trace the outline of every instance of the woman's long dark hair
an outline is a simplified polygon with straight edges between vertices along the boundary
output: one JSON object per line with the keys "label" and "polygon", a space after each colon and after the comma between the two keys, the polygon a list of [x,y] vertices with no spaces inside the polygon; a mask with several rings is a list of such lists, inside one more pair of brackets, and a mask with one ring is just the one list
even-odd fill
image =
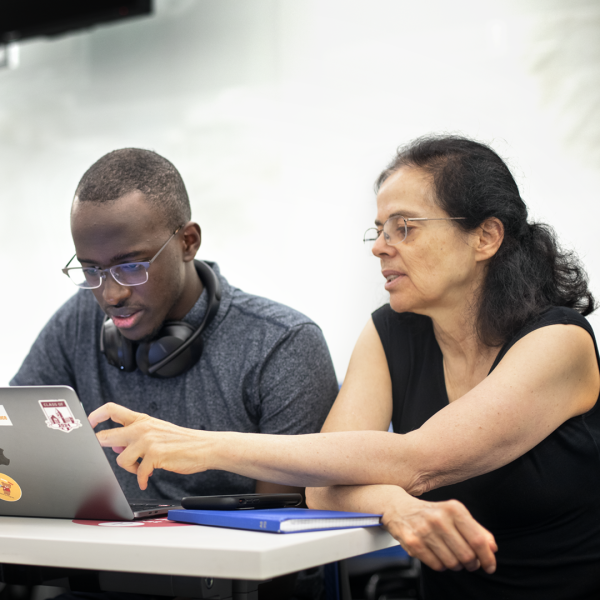
{"label": "woman's long dark hair", "polygon": [[572,308],[586,316],[595,309],[595,301],[588,287],[587,275],[575,254],[560,249],[555,233],[549,225],[527,222],[527,208],[521,197],[516,183],[507,166],[493,150],[485,145],[459,136],[429,136],[420,138],[399,149],[396,157],[381,174],[376,183],[377,191],[389,176],[402,167],[417,167],[431,176],[437,202],[450,217],[465,217],[453,223],[468,232],[472,231],[490,217],[497,217],[504,225],[504,239],[496,255],[491,259],[480,294],[476,326],[480,338],[486,345],[495,346],[506,342],[526,324],[550,306],[562,306]]}

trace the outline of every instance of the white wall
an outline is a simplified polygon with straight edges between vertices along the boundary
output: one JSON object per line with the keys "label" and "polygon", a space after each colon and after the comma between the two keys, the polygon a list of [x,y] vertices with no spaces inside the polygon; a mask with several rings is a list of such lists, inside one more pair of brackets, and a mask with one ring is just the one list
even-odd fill
{"label": "white wall", "polygon": [[587,265],[594,289],[600,293],[600,258],[596,249],[600,166],[600,4],[595,0],[432,0],[418,3],[408,0],[156,0],[156,15],[54,39],[22,43],[18,69],[0,71],[0,262],[2,281],[3,342],[0,347],[0,385],[8,383],[43,324],[74,290],[59,270],[73,254],[68,217],[71,198],[81,174],[101,155],[120,146],[151,147],[174,162],[184,177],[192,200],[193,214],[204,230],[203,258],[217,260],[231,283],[246,290],[282,301],[308,314],[324,328],[339,378],[343,378],[354,342],[372,310],[387,300],[377,261],[362,249],[362,233],[374,221],[373,181],[401,143],[427,132],[459,132],[491,143],[511,164],[534,217],[555,225],[564,243],[578,251]]}

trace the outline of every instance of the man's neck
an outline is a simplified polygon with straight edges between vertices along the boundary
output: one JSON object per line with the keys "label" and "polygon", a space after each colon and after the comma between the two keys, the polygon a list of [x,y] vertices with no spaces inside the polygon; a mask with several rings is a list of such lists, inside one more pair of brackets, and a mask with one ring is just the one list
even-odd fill
{"label": "man's neck", "polygon": [[177,303],[169,314],[167,320],[182,320],[190,311],[200,297],[204,289],[202,282],[195,267],[194,260],[185,264],[186,273],[184,287]]}

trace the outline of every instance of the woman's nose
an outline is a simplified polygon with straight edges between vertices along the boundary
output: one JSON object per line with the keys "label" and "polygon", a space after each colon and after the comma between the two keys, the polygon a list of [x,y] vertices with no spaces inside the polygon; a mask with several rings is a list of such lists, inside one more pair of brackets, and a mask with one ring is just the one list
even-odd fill
{"label": "woman's nose", "polygon": [[377,238],[374,243],[372,248],[372,252],[376,257],[380,257],[383,255],[389,255],[397,251],[394,247],[395,246],[391,246],[386,243],[383,231]]}

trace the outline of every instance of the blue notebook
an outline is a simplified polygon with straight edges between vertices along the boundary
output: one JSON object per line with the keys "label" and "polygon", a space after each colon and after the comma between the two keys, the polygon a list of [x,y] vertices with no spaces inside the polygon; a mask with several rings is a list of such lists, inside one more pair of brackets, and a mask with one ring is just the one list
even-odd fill
{"label": "blue notebook", "polygon": [[334,511],[328,511],[297,508],[268,509],[228,511],[210,510],[193,510],[177,509],[168,511],[169,520],[203,525],[264,531],[275,533],[287,533],[350,528],[380,526],[380,515]]}

